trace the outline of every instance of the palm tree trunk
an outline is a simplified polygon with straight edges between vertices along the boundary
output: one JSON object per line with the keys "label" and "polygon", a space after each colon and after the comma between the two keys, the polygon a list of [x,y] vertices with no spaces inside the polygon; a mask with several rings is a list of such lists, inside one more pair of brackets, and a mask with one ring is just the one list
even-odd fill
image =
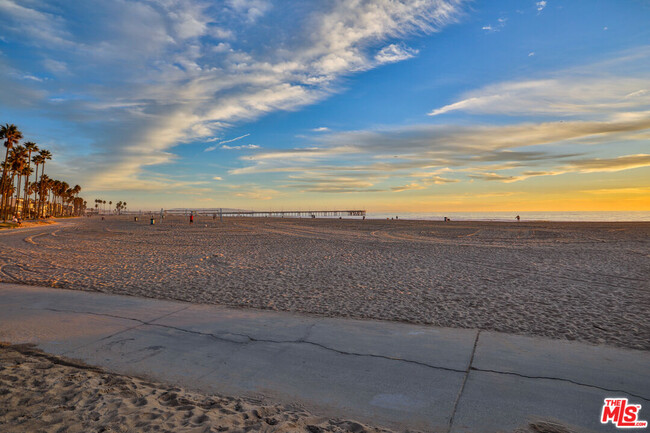
{"label": "palm tree trunk", "polygon": [[37,204],[36,199],[38,187],[38,164],[36,164],[35,175],[35,180],[36,186],[34,189],[34,198],[33,202],[34,210],[34,216],[35,220],[38,216],[37,211]]}
{"label": "palm tree trunk", "polygon": [[28,153],[28,157],[27,159],[28,165],[26,178],[25,182],[24,193],[24,198],[23,202],[22,211],[23,215],[27,214],[29,217],[28,195],[28,190],[30,173],[31,165],[31,149]]}
{"label": "palm tree trunk", "polygon": [[[14,171],[14,173],[11,177],[11,181],[10,185],[15,185],[15,180],[16,174]],[[15,213],[14,210],[14,206],[10,206],[12,205],[10,203],[9,212],[10,210],[10,215]],[[9,199],[11,202],[11,196],[10,194]],[[14,204],[17,205],[17,203]]]}
{"label": "palm tree trunk", "polygon": [[7,217],[5,209],[5,202],[6,198],[5,187],[5,181],[7,173],[7,168],[9,148],[7,145],[5,159],[3,165],[3,170],[0,193],[2,194],[0,201],[0,213],[2,216],[5,223],[7,221]]}
{"label": "palm tree trunk", "polygon": [[16,208],[15,213],[19,212],[18,211],[18,201],[21,191],[21,183],[22,177],[19,173],[18,177],[18,181],[16,191]]}
{"label": "palm tree trunk", "polygon": [[[42,208],[41,210],[43,200],[42,193],[43,192],[39,187],[39,219],[42,214]],[[42,183],[42,179],[44,172],[44,168],[45,164],[44,157],[43,160],[41,170],[41,176],[40,180]]]}

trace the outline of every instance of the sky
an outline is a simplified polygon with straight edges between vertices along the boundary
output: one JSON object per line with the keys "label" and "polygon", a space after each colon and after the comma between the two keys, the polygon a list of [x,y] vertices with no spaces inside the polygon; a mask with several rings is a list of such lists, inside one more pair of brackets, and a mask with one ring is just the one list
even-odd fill
{"label": "sky", "polygon": [[376,212],[553,211],[650,210],[650,2],[642,0],[472,0],[327,0],[303,1],[239,0],[0,0],[0,123],[16,123],[26,139],[52,151],[53,160],[46,165],[48,176],[81,185],[84,198],[127,202],[130,209],[222,207],[267,210],[358,208]]}

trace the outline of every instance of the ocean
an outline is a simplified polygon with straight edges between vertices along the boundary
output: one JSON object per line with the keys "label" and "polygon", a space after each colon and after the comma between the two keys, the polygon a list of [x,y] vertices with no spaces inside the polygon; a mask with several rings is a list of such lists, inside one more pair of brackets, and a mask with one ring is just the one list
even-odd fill
{"label": "ocean", "polygon": [[454,221],[515,221],[515,217],[519,215],[522,221],[564,221],[569,222],[573,221],[592,222],[650,221],[650,211],[604,211],[582,212],[466,212],[439,212],[417,213],[413,212],[393,213],[369,212],[366,218],[373,219],[378,219],[395,218],[397,215],[400,219],[419,220],[442,220],[447,217]]}

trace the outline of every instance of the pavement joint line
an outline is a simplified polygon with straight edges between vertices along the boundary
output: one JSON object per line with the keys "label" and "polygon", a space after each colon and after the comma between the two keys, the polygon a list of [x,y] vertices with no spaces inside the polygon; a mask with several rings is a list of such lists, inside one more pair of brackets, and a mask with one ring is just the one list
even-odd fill
{"label": "pavement joint line", "polygon": [[[78,314],[87,314],[117,318],[139,322],[138,325],[124,329],[110,335],[63,353],[66,354],[88,346],[142,326],[152,326],[176,330],[182,332],[206,336],[221,341],[238,345],[244,345],[252,343],[291,344],[308,344],[343,355],[349,356],[370,357],[414,364],[433,369],[465,374],[461,387],[453,408],[448,431],[452,428],[455,414],[467,380],[471,371],[508,375],[537,380],[549,380],[567,382],[572,384],[601,390],[614,393],[623,393],[650,402],[649,398],[623,390],[606,388],[596,385],[579,382],[571,379],[548,376],[532,376],[514,372],[478,368],[472,365],[475,355],[481,330],[478,329],[468,367],[464,370],[430,364],[418,361],[382,355],[343,351],[315,342],[307,340],[308,335],[317,323],[312,323],[307,330],[305,337],[295,340],[276,340],[256,338],[246,334],[230,332],[225,331],[218,334],[191,330],[170,325],[158,324],[153,322],[185,310],[192,306],[189,305],[181,309],[168,313],[156,318],[146,321],[134,318],[103,313],[47,308],[39,309],[57,312],[66,312]],[[239,341],[226,338],[222,335],[230,335],[244,337],[249,341]]]}
{"label": "pavement joint line", "polygon": [[465,374],[458,394],[454,404],[450,418],[448,427],[447,432],[449,433],[453,427],[454,418],[457,411],[458,405],[462,396],[467,380],[472,369],[472,365],[475,355],[481,331],[482,330],[478,329],[476,335],[469,363],[467,368],[464,372]]}

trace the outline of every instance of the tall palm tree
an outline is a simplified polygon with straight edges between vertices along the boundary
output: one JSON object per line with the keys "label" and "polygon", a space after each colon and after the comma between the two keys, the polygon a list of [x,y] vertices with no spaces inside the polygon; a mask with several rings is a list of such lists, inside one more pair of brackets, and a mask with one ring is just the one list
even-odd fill
{"label": "tall palm tree", "polygon": [[36,165],[35,178],[34,184],[36,186],[33,188],[34,198],[33,202],[35,215],[34,216],[36,219],[39,215],[38,212],[37,199],[36,195],[39,190],[38,186],[39,182],[38,173],[38,166],[42,164],[44,159],[40,154],[33,156],[31,161]]}
{"label": "tall palm tree", "polygon": [[28,150],[28,156],[27,161],[29,169],[28,171],[30,172],[27,177],[25,184],[25,189],[23,205],[23,214],[28,214],[29,212],[28,194],[29,180],[29,174],[31,174],[31,161],[32,163],[31,156],[32,152],[38,152],[39,150],[38,146],[33,142],[29,141],[24,143],[24,147]]}
{"label": "tall palm tree", "polygon": [[[18,209],[18,202],[21,190],[21,183],[23,172],[26,167],[26,163],[25,159],[27,152],[23,146],[15,146],[10,153],[9,158],[9,167],[11,171],[8,184],[14,186],[15,197],[14,206],[10,206],[11,213],[17,213]],[[11,195],[8,195],[8,196],[11,201]],[[16,181],[16,176],[17,178],[17,184]]]}
{"label": "tall palm tree", "polygon": [[74,213],[78,215],[79,215],[79,209],[81,208],[81,204],[83,200],[79,201],[79,197],[78,196],[81,190],[81,188],[77,183],[72,189],[72,193],[75,195],[73,203],[74,205]]}
{"label": "tall palm tree", "polygon": [[[41,149],[39,153],[39,154],[41,158],[41,180],[43,179],[44,173],[45,162],[52,159],[52,155],[51,152],[45,149]],[[39,215],[41,215],[42,211],[41,206],[42,208],[43,202],[43,196],[41,193],[39,196]]]}
{"label": "tall palm tree", "polygon": [[3,215],[3,219],[6,223],[7,218],[7,214],[5,211],[5,203],[7,195],[5,192],[5,185],[8,172],[8,158],[10,149],[22,138],[22,134],[14,124],[6,124],[0,128],[0,139],[4,140],[4,144],[6,149],[5,159],[3,165],[3,170],[2,179],[0,183],[0,193],[2,193],[0,200],[0,211]]}
{"label": "tall palm tree", "polygon": [[23,195],[22,202],[21,211],[21,215],[23,219],[27,218],[29,214],[29,211],[27,195],[29,184],[28,180],[32,173],[33,173],[33,169],[28,165],[24,165],[23,170],[19,173],[21,177],[24,177],[25,187],[23,188],[24,192],[22,191],[19,192],[19,195]]}

